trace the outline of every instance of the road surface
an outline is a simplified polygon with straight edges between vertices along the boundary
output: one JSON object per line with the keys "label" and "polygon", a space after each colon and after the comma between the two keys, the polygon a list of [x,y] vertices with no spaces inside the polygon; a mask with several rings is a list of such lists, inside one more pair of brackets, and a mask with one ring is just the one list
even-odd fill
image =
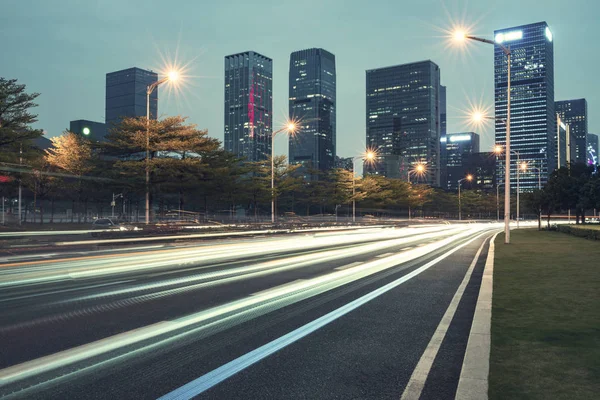
{"label": "road surface", "polygon": [[[454,398],[478,292],[490,236],[500,228],[495,224],[469,224],[318,232],[192,242],[172,242],[81,252],[63,248],[0,261],[0,395],[9,398],[104,399],[145,398],[184,399],[188,398],[233,399],[405,398],[437,399]],[[416,392],[405,391],[410,381]],[[445,314],[450,324],[439,324]],[[427,367],[413,373],[417,364]],[[435,333],[444,340],[431,340]],[[415,378],[425,383],[415,386]]]}

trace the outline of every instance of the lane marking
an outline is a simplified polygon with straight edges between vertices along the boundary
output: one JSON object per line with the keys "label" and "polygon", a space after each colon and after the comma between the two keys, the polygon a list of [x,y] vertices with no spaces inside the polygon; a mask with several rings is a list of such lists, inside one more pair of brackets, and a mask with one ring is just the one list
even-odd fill
{"label": "lane marking", "polygon": [[406,247],[399,250],[401,251],[405,251],[415,248],[415,246],[409,246],[411,247]]}
{"label": "lane marking", "polygon": [[270,288],[257,292],[251,294],[250,296],[254,296],[267,294],[275,292],[286,288],[290,286],[292,286],[298,283],[305,281],[305,279],[298,279],[293,281],[274,287]]}
{"label": "lane marking", "polygon": [[346,265],[335,268],[333,269],[338,270],[344,270],[355,267],[364,263],[365,262],[358,261]]}
{"label": "lane marking", "polygon": [[417,400],[419,399],[438,352],[452,321],[459,304],[483,249],[487,241],[487,237],[478,250],[465,275],[435,331],[413,372],[401,397],[401,400]]}
{"label": "lane marking", "polygon": [[376,258],[382,258],[390,256],[395,254],[396,253],[391,253],[391,252],[389,253],[381,254],[376,256]]}
{"label": "lane marking", "polygon": [[297,341],[359,307],[420,274],[439,262],[487,233],[484,232],[447,252],[406,275],[371,292],[299,328],[231,361],[216,369],[160,397],[159,400],[176,400],[191,399],[241,371],[274,353]]}

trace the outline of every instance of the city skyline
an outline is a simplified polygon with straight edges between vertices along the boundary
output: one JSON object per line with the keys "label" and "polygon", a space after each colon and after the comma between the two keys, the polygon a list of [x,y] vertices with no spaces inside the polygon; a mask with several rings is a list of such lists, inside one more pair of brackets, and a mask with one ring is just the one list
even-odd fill
{"label": "city skyline", "polygon": [[[188,10],[175,24],[163,24],[150,31],[133,22],[129,28],[119,23],[133,16],[140,21],[139,9],[127,4],[119,16],[109,15],[103,9],[110,9],[110,1],[104,1],[101,7],[75,5],[70,2],[54,5],[50,11],[44,3],[32,1],[8,3],[8,13],[14,16],[3,21],[3,26],[16,43],[33,47],[31,53],[0,62],[7,77],[16,77],[32,91],[40,92],[37,127],[45,129],[50,137],[59,135],[71,120],[84,119],[103,122],[103,80],[107,72],[135,66],[157,70],[162,66],[160,52],[174,54],[178,47],[180,61],[196,60],[191,64],[189,75],[202,77],[192,79],[194,85],[186,89],[183,98],[176,99],[161,88],[160,115],[182,114],[190,117],[190,121],[208,129],[210,135],[223,141],[222,88],[222,62],[224,55],[250,48],[274,59],[274,125],[284,120],[287,101],[287,56],[296,48],[323,47],[336,54],[338,67],[338,153],[343,156],[359,154],[364,148],[364,70],[426,59],[436,62],[444,72],[443,83],[448,86],[448,131],[467,131],[462,115],[469,107],[469,102],[480,102],[487,106],[493,105],[493,51],[484,47],[470,49],[468,57],[482,62],[465,60],[452,49],[445,49],[445,35],[441,30],[450,28],[453,22],[477,20],[476,33],[492,38],[494,29],[544,20],[548,22],[555,36],[556,72],[556,99],[587,97],[589,105],[590,131],[600,131],[599,90],[594,90],[596,82],[579,82],[568,75],[569,59],[584,59],[578,66],[589,79],[599,56],[585,52],[587,37],[581,30],[597,5],[590,2],[586,11],[559,11],[557,7],[546,7],[542,10],[513,1],[504,2],[503,9],[488,10],[486,2],[476,2],[464,13],[464,2],[449,4],[433,1],[404,7],[408,16],[396,17],[393,29],[378,25],[370,29],[353,27],[353,32],[343,23],[363,16],[366,6],[354,4],[342,9],[339,1],[320,6],[323,12],[311,22],[323,29],[322,34],[310,33],[299,39],[293,36],[301,27],[287,24],[282,17],[295,9],[290,3],[268,12],[276,27],[283,27],[275,40],[265,40],[272,29],[259,28],[254,38],[227,32],[219,37],[217,27],[224,19],[224,10],[216,7],[199,14],[205,23],[198,37],[191,18],[197,9],[188,2],[178,2]],[[63,32],[51,30],[43,39],[20,28],[26,21],[35,22],[44,32],[69,16],[75,21]],[[482,150],[493,145],[493,127],[476,131],[482,135]],[[55,77],[50,80],[40,76],[41,66],[32,61],[42,56]],[[378,3],[370,6],[373,10],[385,11],[384,20],[390,20],[396,5]],[[241,20],[248,7],[241,3],[229,7],[233,20]],[[340,9],[344,18],[330,27],[320,23],[334,17]],[[281,140],[276,143],[276,154],[287,154],[287,141]],[[99,59],[88,55],[110,48],[111,57]],[[103,37],[95,39],[107,21],[113,29]],[[118,40],[135,28],[139,32],[129,41]],[[519,16],[509,12],[518,5]],[[299,19],[309,11],[297,10]],[[89,7],[95,12],[94,17],[87,16]],[[432,12],[431,5],[445,5]],[[260,44],[256,46],[249,45],[258,39]],[[237,30],[249,26],[246,21]],[[37,19],[50,13],[51,18]],[[352,58],[357,51],[362,57]],[[384,53],[385,48],[397,50]],[[88,54],[82,58],[75,54]]]}

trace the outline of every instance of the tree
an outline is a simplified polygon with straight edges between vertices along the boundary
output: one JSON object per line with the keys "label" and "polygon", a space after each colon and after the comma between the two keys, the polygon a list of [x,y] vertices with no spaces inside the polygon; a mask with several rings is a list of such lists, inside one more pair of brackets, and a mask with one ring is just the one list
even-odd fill
{"label": "tree", "polygon": [[16,79],[6,79],[0,77],[0,152],[2,156],[9,156],[23,144],[42,135],[42,131],[33,129],[29,126],[37,121],[37,115],[30,113],[29,109],[38,106],[33,101],[40,95],[36,93],[27,94],[25,84],[18,84]]}
{"label": "tree", "polygon": [[[74,190],[76,196],[73,197],[73,215],[77,209],[78,215],[78,222],[81,221],[80,209],[82,197],[84,190],[84,185],[82,177],[94,169],[94,157],[91,142],[72,132],[67,131],[62,135],[57,137],[51,138],[52,147],[46,150],[46,160],[49,165],[68,174],[63,180],[64,188],[68,190]],[[87,220],[87,206],[84,213]]]}

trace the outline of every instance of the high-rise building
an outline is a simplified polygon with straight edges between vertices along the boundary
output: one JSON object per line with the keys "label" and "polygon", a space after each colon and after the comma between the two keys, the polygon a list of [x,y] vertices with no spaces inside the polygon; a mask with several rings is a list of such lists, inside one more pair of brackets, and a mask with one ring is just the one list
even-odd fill
{"label": "high-rise building", "polygon": [[87,120],[75,120],[70,122],[70,126],[69,131],[82,136],[90,140],[98,142],[104,141],[107,133],[106,124]]}
{"label": "high-rise building", "polygon": [[272,67],[273,63],[271,59],[253,51],[249,51],[225,57],[225,74],[224,131],[224,148],[230,152],[249,161],[259,161],[268,159],[271,155],[272,137]]}
{"label": "high-rise building", "polygon": [[442,188],[446,188],[446,183],[448,179],[446,146],[444,144],[446,143],[447,127],[447,117],[446,94],[446,86],[440,85],[440,185]]}
{"label": "high-rise building", "polygon": [[571,138],[569,129],[568,125],[563,122],[559,114],[557,114],[556,120],[555,139],[555,157],[557,164],[557,168],[565,167],[570,162],[571,158],[570,148],[571,142]]}
{"label": "high-rise building", "polygon": [[560,116],[564,123],[568,124],[575,137],[575,147],[576,157],[574,162],[581,163],[585,163],[587,160],[587,139],[588,129],[587,106],[587,100],[582,98],[583,99],[578,99],[559,101],[555,102],[556,113]]}
{"label": "high-rise building", "polygon": [[587,138],[588,146],[588,152],[587,150],[588,156],[587,163],[590,165],[598,165],[599,161],[599,140],[598,135],[594,134],[588,134]]}
{"label": "high-rise building", "polygon": [[[511,151],[519,152],[521,161],[543,166],[542,181],[547,181],[548,175],[556,167],[554,138],[555,134],[554,74],[553,45],[552,34],[546,22],[532,24],[508,28],[495,31],[495,41],[509,47],[512,53],[511,64],[511,94],[510,145]],[[506,129],[504,121],[507,116],[507,59],[502,49],[495,45],[494,59],[496,143],[502,145],[506,143]],[[538,187],[537,177],[526,177],[521,180],[520,187],[522,191],[532,190]],[[510,167],[511,175],[511,187],[517,189],[517,169],[516,156]],[[504,169],[504,158],[500,156],[499,171]]]}
{"label": "high-rise building", "polygon": [[335,159],[335,168],[338,168],[350,171],[352,171],[354,167],[353,162],[354,164],[354,160],[353,157],[342,157],[336,156]]}
{"label": "high-rise building", "polygon": [[479,153],[480,149],[480,139],[479,135],[473,132],[465,132],[461,133],[450,133],[440,140],[440,148],[443,148],[445,153],[446,169],[447,173],[446,180],[441,186],[450,190],[457,190],[458,185],[457,180],[465,177],[466,171],[463,164],[464,158],[470,154]]}
{"label": "high-rise building", "polygon": [[[121,118],[126,117],[145,117],[147,114],[147,86],[158,81],[158,75],[154,72],[135,67],[106,74],[105,121],[108,129],[111,129],[113,125],[119,123]],[[158,88],[150,95],[150,117],[156,119],[157,115]]]}
{"label": "high-rise building", "polygon": [[497,155],[489,152],[464,153],[462,162],[464,170],[464,175],[461,177],[466,177],[468,175],[472,175],[473,179],[470,186],[472,188],[489,192],[497,191],[497,182],[496,175],[497,171],[496,167]]}
{"label": "high-rise building", "polygon": [[313,48],[293,52],[290,57],[289,76],[289,115],[295,120],[301,121],[301,130],[289,139],[289,162],[324,171],[334,168],[336,149],[336,77],[335,56],[326,50],[318,48]]}
{"label": "high-rise building", "polygon": [[434,63],[428,60],[419,62],[369,70],[366,71],[366,142],[367,146],[378,150],[377,162],[366,168],[367,173],[384,175],[389,177],[406,179],[408,171],[416,163],[426,163],[426,172],[422,182],[435,186],[440,186],[440,138],[441,134],[440,109],[440,68]]}

